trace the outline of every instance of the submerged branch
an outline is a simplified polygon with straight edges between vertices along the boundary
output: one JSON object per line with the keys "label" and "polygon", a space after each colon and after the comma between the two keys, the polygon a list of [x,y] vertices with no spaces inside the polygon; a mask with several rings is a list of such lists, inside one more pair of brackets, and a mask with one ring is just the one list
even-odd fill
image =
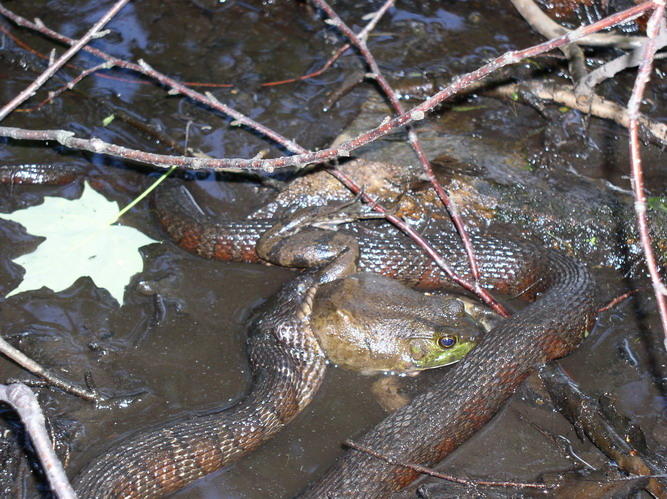
{"label": "submerged branch", "polygon": [[[540,374],[541,379],[556,407],[578,431],[582,432],[589,440],[620,468],[630,474],[637,476],[645,476],[662,473],[666,464],[648,456],[643,444],[643,434],[640,438],[633,434],[631,426],[626,419],[614,414],[617,424],[604,414],[599,403],[582,392],[574,381],[573,382],[556,362],[544,367]],[[666,492],[663,484],[654,477],[648,480],[647,489],[656,497],[664,497]],[[612,407],[605,412],[612,413]]]}
{"label": "submerged branch", "polygon": [[537,483],[514,482],[508,481],[490,481],[465,479],[442,473],[420,465],[402,462],[368,448],[350,440],[345,440],[344,445],[351,448],[387,462],[392,465],[405,467],[413,470],[421,474],[424,474],[459,484],[471,486],[512,487],[538,489],[548,489],[553,486]]}
{"label": "submerged branch", "polygon": [[0,337],[0,352],[33,374],[46,380],[49,385],[59,388],[64,391],[90,401],[98,403],[104,400],[98,393],[84,389],[65,380],[46,369],[36,362],[8,343],[4,338]]}

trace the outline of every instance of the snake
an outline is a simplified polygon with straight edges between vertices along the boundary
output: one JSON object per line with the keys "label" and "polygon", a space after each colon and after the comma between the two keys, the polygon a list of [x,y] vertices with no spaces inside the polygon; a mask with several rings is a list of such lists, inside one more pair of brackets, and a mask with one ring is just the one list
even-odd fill
{"label": "snake", "polygon": [[[595,282],[586,266],[564,254],[523,239],[489,233],[471,236],[481,275],[481,285],[500,293],[524,297],[531,303],[492,329],[469,356],[446,373],[441,383],[392,414],[360,439],[359,443],[396,461],[432,466],[456,449],[492,418],[521,383],[531,373],[550,360],[566,355],[579,345],[594,323],[597,308]],[[197,416],[189,416],[142,431],[114,446],[80,473],[74,485],[80,497],[157,497],[166,495],[244,455],[275,434],[305,407],[319,387],[326,367],[325,356],[302,321],[312,303],[313,292],[330,273],[321,270],[304,272],[281,289],[251,329],[248,341],[248,356],[253,375],[250,392],[233,408]],[[275,225],[275,219],[215,220],[204,215],[181,186],[164,188],[155,201],[156,214],[173,240],[186,249],[204,257],[249,262],[263,261],[256,249],[259,238]],[[416,471],[352,449],[346,451],[332,467],[303,493],[305,497],[386,497],[417,479]],[[354,231],[354,238],[358,247],[357,269],[388,275],[428,288],[450,285],[446,276],[412,241],[396,231]],[[467,258],[454,231],[439,222],[425,229],[424,235],[460,276],[471,279]],[[291,266],[309,267],[308,250],[294,256]],[[319,250],[326,240],[319,235],[312,240]]]}
{"label": "snake", "polygon": [[[578,346],[594,323],[597,309],[595,282],[585,264],[539,244],[506,235],[475,234],[471,238],[482,277],[480,284],[499,293],[519,296],[533,302],[491,330],[471,354],[448,371],[439,384],[389,416],[358,440],[359,444],[387,457],[393,463],[415,463],[430,467],[443,459],[488,423],[526,377],[548,361],[567,355]],[[89,464],[75,479],[75,488],[79,497],[160,497],[168,494],[250,452],[286,425],[308,404],[318,389],[326,369],[326,357],[303,321],[311,309],[315,290],[329,274],[320,270],[303,273],[283,286],[252,326],[247,345],[252,375],[251,390],[234,407],[205,414],[183,417],[132,435]],[[276,219],[214,220],[204,215],[184,188],[168,183],[155,199],[155,212],[171,238],[185,249],[207,258],[247,262],[263,261],[256,249],[260,237],[276,225]],[[347,450],[327,472],[302,493],[304,497],[386,497],[410,484],[419,474],[412,469],[382,460],[356,449]],[[395,277],[422,288],[450,287],[451,283],[438,267],[411,241],[397,231],[353,232],[359,248],[358,269]],[[466,256],[453,229],[438,223],[428,227],[423,234],[461,277],[471,279]],[[42,164],[37,167],[9,171],[10,182],[42,183]],[[307,266],[308,262],[293,261],[294,266]]]}

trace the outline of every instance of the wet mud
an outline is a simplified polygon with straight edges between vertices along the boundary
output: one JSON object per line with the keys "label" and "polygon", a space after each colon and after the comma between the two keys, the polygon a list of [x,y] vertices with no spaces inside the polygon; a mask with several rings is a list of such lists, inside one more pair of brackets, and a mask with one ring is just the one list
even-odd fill
{"label": "wet mud", "polygon": [[[294,274],[289,270],[261,265],[206,261],[171,244],[146,201],[122,219],[160,242],[141,249],[145,269],[128,284],[122,306],[85,276],[58,294],[44,288],[0,300],[1,334],[14,346],[66,378],[81,383],[87,376],[112,402],[102,409],[54,389],[37,389],[70,476],[121,437],[137,429],[178,415],[228,406],[245,392],[249,379],[244,346],[246,326],[253,311]],[[458,201],[471,201],[470,220],[479,227],[500,223],[589,261],[607,299],[639,287],[640,291],[600,317],[588,341],[560,364],[591,396],[608,395],[631,422],[641,426],[654,453],[667,449],[667,362],[659,340],[660,327],[645,272],[638,259],[631,224],[626,130],[612,124],[563,109],[550,123],[530,108],[474,95],[447,105],[418,127],[430,159],[440,158],[438,173]],[[273,1],[132,2],[109,26],[111,34],[93,45],[130,61],[143,58],[159,70],[185,81],[235,85],[209,89],[221,100],[309,148],[324,147],[342,132],[362,129],[387,112],[383,104],[367,98],[376,91],[367,83],[352,90],[326,114],[320,109],[348,72],[362,68],[355,54],[347,54],[333,69],[312,80],[264,88],[261,83],[300,76],[320,67],[341,40],[305,2]],[[219,157],[278,155],[282,151],[256,135],[230,125],[228,119],[163,90],[130,73],[115,70],[87,80],[46,107],[30,111],[47,93],[36,96],[2,124],[28,128],[63,128],[135,148],[173,154],[168,144],[118,118],[104,127],[103,120],[122,111],[188,147]],[[325,471],[341,452],[341,442],[364,431],[386,415],[372,390],[375,379],[332,367],[316,399],[285,431],[243,460],[201,480],[174,496],[184,498],[237,498],[292,497]],[[369,39],[370,47],[394,80],[437,72],[445,79],[483,64],[490,57],[540,41],[503,2],[405,2],[398,3]],[[448,473],[490,480],[534,480],[543,474],[585,469],[609,470],[610,462],[557,413],[533,381],[525,384],[491,423],[439,466]],[[82,154],[46,144],[5,141],[0,148],[0,164],[54,163],[79,165],[93,188],[122,205],[129,203],[156,175],[152,170],[98,155]],[[233,175],[199,175],[190,185],[206,213],[232,217],[254,213],[290,178],[283,173],[268,183]],[[48,492],[12,412],[0,406],[0,497]],[[83,1],[8,3],[25,18],[41,17],[50,27],[71,36],[79,35],[103,13],[104,5]],[[44,69],[46,62],[3,35],[0,101],[6,102]],[[23,270],[10,260],[35,248],[40,241],[12,222],[0,220],[0,293],[3,297],[22,280]],[[0,211],[7,212],[41,203],[44,196],[79,197],[81,178],[63,186],[0,185]],[[405,133],[398,132],[355,153],[364,159],[397,163],[417,178],[410,183],[417,192],[423,190],[415,159],[404,145]],[[644,159],[657,234],[664,237],[667,188],[663,151],[648,145]],[[447,497],[472,493],[485,497],[509,497],[526,491],[454,488],[429,479],[403,492],[401,496]],[[647,98],[647,113],[664,122],[665,68],[662,62]],[[440,381],[443,373],[435,371],[400,380],[404,394],[412,395]],[[621,102],[627,98],[633,74],[624,74],[600,88],[602,94]],[[3,27],[42,54],[49,54],[51,42],[2,21]],[[341,16],[359,30],[369,2],[337,4]],[[0,380],[32,378],[9,360],[0,359]],[[98,62],[83,54],[72,61],[78,68]],[[64,71],[70,79],[79,72],[71,66]],[[55,78],[47,87],[52,91],[63,82]]]}

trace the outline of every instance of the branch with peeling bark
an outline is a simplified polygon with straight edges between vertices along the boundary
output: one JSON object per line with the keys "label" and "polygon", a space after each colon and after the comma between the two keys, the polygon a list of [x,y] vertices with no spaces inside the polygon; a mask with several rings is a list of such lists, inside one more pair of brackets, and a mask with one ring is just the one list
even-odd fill
{"label": "branch with peeling bark", "polygon": [[[484,92],[487,95],[499,97],[512,100],[521,99],[525,91],[529,92],[539,99],[552,101],[594,116],[613,121],[628,129],[630,122],[629,116],[626,108],[600,96],[594,95],[586,102],[579,100],[571,87],[565,85],[531,80],[519,83],[503,85]],[[667,145],[667,124],[651,120],[643,114],[638,117],[641,127],[641,131],[646,138],[661,145]]]}

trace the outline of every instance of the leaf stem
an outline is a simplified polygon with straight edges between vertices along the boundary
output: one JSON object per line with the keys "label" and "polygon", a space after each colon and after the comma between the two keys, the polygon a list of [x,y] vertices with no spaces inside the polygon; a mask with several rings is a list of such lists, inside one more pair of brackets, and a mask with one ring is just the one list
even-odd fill
{"label": "leaf stem", "polygon": [[121,209],[116,217],[109,222],[109,225],[116,223],[121,217],[135,206],[140,202],[171,174],[174,170],[178,168],[177,166],[172,166],[164,173],[154,182],[130,203],[122,209]]}

